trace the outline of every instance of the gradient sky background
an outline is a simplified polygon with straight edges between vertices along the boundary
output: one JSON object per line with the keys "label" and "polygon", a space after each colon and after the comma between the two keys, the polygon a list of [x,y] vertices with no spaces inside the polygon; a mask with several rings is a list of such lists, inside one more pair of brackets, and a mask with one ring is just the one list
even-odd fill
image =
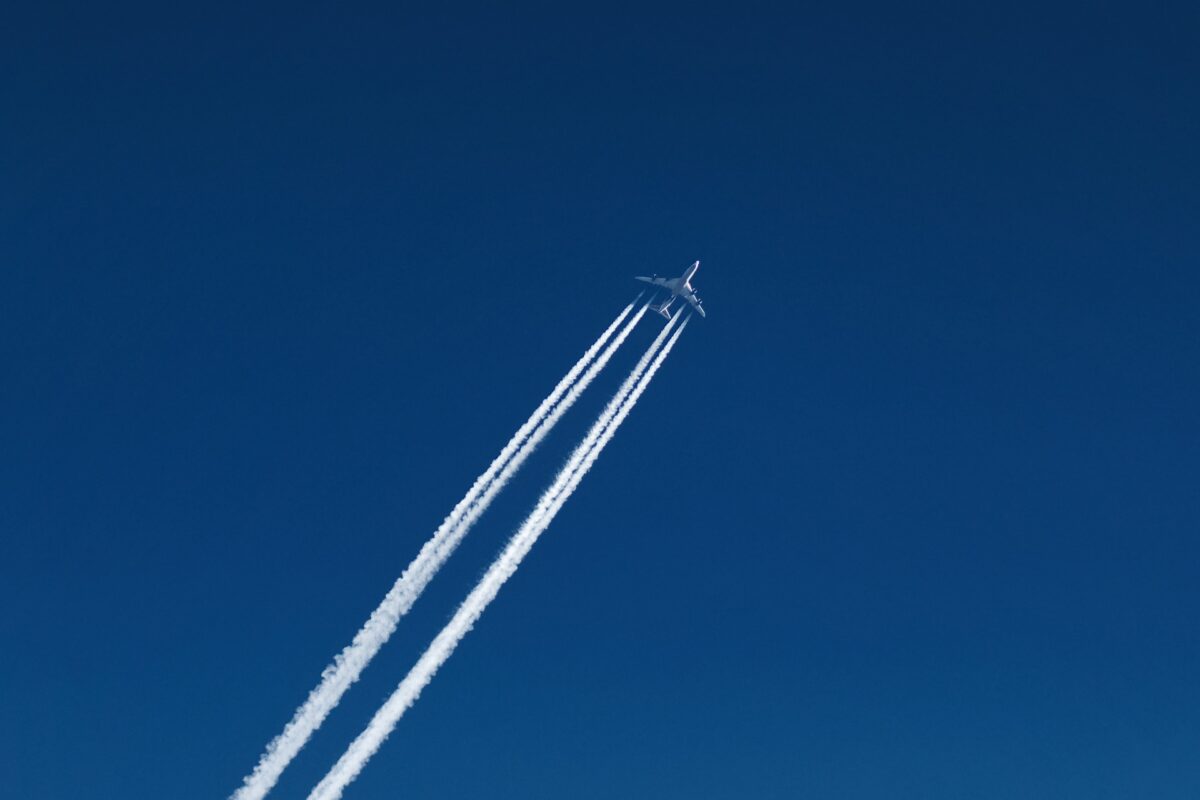
{"label": "gradient sky background", "polygon": [[[3,11],[0,61],[0,703],[0,794],[14,798],[225,798],[444,515],[579,354],[636,291],[633,274],[674,273],[696,258],[709,318],[695,321],[594,471],[346,798],[1194,798],[1200,794],[1200,415],[1200,150],[1200,15],[1194,4],[1011,4],[985,12],[955,4],[576,6],[397,8],[47,4]],[[271,796],[299,799],[338,757],[486,566],[662,321],[650,318],[480,525]]]}

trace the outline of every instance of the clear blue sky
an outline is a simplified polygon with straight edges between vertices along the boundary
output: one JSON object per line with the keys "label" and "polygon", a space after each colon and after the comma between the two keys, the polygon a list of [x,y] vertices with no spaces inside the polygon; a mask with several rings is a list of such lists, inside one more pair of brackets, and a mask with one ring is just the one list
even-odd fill
{"label": "clear blue sky", "polygon": [[[1196,4],[1010,4],[985,12],[945,4],[728,5],[417,8],[48,4],[5,10],[0,58],[0,794],[14,798],[221,798],[234,788],[437,523],[574,359],[636,291],[633,274],[675,272],[696,258],[709,316],[692,324],[635,412],[522,568],[346,797],[351,798],[1194,798],[1200,794],[1200,542],[1200,336],[1200,95]],[[495,554],[661,321],[652,318],[484,520],[280,784],[274,797],[301,798],[362,726]]]}

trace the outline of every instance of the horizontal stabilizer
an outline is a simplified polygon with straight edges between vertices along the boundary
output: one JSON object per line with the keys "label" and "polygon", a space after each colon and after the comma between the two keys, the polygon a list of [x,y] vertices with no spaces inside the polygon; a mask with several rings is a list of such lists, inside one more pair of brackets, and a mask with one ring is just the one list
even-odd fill
{"label": "horizontal stabilizer", "polygon": [[669,309],[675,299],[674,295],[668,295],[665,300],[653,308],[653,310],[668,320],[672,319]]}

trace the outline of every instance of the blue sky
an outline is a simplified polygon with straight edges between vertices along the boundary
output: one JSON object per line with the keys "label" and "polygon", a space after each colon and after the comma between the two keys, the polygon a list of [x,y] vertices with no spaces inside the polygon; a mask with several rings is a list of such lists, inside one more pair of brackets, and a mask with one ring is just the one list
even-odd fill
{"label": "blue sky", "polygon": [[[676,272],[698,257],[708,319],[694,321],[631,417],[531,555],[346,797],[1028,798],[1195,797],[1200,790],[1200,638],[1196,635],[1200,449],[1197,311],[1200,195],[1197,11],[1190,5],[921,5],[443,8],[63,5],[7,10],[0,57],[6,123],[0,134],[0,782],[7,797],[225,797],[453,504],[570,364],[636,292],[633,274]],[[273,797],[303,797],[365,723],[499,549],[662,321],[651,318],[478,526],[364,677],[285,775]]]}

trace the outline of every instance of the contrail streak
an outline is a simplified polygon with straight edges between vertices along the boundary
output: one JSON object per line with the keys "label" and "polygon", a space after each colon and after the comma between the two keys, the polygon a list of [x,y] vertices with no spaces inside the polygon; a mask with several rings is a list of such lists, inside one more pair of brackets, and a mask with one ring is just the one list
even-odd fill
{"label": "contrail streak", "polygon": [[322,673],[321,680],[277,737],[270,742],[252,773],[244,778],[243,785],[234,792],[231,800],[260,800],[274,787],[280,775],[394,632],[400,618],[407,613],[428,584],[502,488],[620,347],[646,312],[648,305],[643,305],[613,339],[613,335],[641,298],[640,293],[594,342],[518,430],[436,530],[353,639]]}
{"label": "contrail streak", "polygon": [[686,326],[688,318],[663,346],[659,347],[677,320],[678,316],[664,327],[539,500],[537,505],[448,623],[437,636],[363,731],[309,795],[308,800],[339,800],[346,786],[356,778],[422,691],[514,572],[610,440],[659,368]]}

